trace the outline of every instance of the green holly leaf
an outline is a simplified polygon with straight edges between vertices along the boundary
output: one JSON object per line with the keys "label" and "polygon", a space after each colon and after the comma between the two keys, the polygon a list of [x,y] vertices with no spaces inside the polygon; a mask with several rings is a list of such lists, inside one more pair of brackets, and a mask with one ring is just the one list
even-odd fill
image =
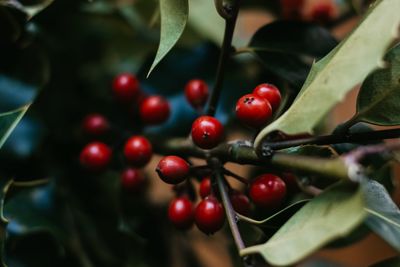
{"label": "green holly leaf", "polygon": [[158,49],[154,60],[147,75],[148,77],[152,71],[156,66],[166,55],[169,52],[179,39],[183,32],[185,28],[188,17],[189,8],[188,7],[188,0],[160,0],[161,24],[161,28],[160,41]]}
{"label": "green holly leaf", "polygon": [[391,126],[400,124],[400,45],[398,45],[390,50],[386,56],[387,67],[376,71],[367,78],[363,84],[359,93],[357,101],[357,112],[352,120],[366,122],[379,125]]}
{"label": "green holly leaf", "polygon": [[369,10],[365,17],[358,27],[332,51],[325,57],[313,65],[312,69],[301,91],[290,108],[278,119],[266,127],[260,132],[255,141],[255,146],[259,147],[266,136],[273,131],[281,131],[287,134],[293,135],[303,133],[313,133],[314,128],[337,103],[343,100],[347,93],[356,85],[363,81],[371,71],[375,70],[381,66],[382,59],[388,47],[397,36],[400,19],[398,12],[400,9],[400,1],[396,0],[382,0],[376,2]]}
{"label": "green holly leaf", "polygon": [[366,204],[365,209],[368,215],[365,221],[367,226],[386,241],[394,248],[400,252],[400,211],[396,204],[393,201],[384,186],[373,180],[369,180],[362,186],[366,197]]}
{"label": "green holly leaf", "polygon": [[354,191],[354,187],[344,183],[340,183],[328,189],[308,203],[284,224],[275,235],[264,244],[249,247],[239,252],[242,256],[255,253],[260,253],[269,264],[276,266],[291,265],[304,258],[335,239],[345,236],[360,225],[363,221],[366,215],[364,208],[363,193],[360,189]]}
{"label": "green holly leaf", "polygon": [[0,149],[4,144],[7,139],[13,130],[21,119],[28,109],[30,105],[27,105],[23,107],[16,110],[0,114]]}

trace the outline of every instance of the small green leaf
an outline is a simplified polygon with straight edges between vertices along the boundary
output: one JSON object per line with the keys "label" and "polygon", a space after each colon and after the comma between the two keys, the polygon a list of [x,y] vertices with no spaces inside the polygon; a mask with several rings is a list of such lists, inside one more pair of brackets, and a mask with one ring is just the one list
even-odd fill
{"label": "small green leaf", "polygon": [[352,187],[344,183],[340,183],[328,189],[308,203],[290,219],[286,224],[282,226],[274,236],[264,244],[255,246],[249,247],[241,251],[241,256],[259,252],[271,265],[281,266],[294,264],[312,253],[319,248],[340,237],[345,236],[362,223],[366,214],[364,207],[363,194],[360,189],[356,190]]}
{"label": "small green leaf", "polygon": [[295,212],[296,212],[308,202],[309,202],[309,199],[304,199],[296,202],[288,206],[276,213],[265,219],[261,220],[255,220],[245,216],[239,214],[237,215],[239,219],[240,220],[248,222],[253,224],[258,225],[261,227],[273,228],[277,228],[280,222],[288,220]]}
{"label": "small green leaf", "polygon": [[303,133],[312,133],[315,127],[336,104],[341,101],[352,88],[364,80],[367,76],[372,71],[380,67],[383,57],[388,47],[398,35],[398,27],[400,23],[400,16],[397,14],[400,9],[400,1],[396,0],[383,0],[375,2],[360,25],[328,55],[314,65],[299,95],[289,109],[278,119],[266,127],[260,132],[255,141],[255,146],[259,147],[264,139],[270,132],[278,130],[291,135]]}
{"label": "small green leaf", "polygon": [[384,186],[373,180],[369,180],[362,186],[366,197],[366,205],[365,209],[368,214],[365,222],[368,227],[385,240],[392,246],[400,252],[400,210],[393,201]]}
{"label": "small green leaf", "polygon": [[398,45],[389,51],[385,58],[388,65],[387,68],[378,70],[371,74],[364,82],[359,93],[357,101],[357,112],[353,120],[366,122],[379,125],[391,126],[400,124],[400,45]]}
{"label": "small green leaf", "polygon": [[28,105],[25,106],[16,110],[0,114],[0,150],[3,145],[11,133],[23,116],[30,106]]}
{"label": "small green leaf", "polygon": [[147,75],[148,77],[152,71],[156,66],[165,56],[172,48],[176,43],[182,34],[185,28],[188,17],[189,8],[188,5],[188,0],[160,0],[161,22],[161,30],[160,41],[156,56],[150,69]]}

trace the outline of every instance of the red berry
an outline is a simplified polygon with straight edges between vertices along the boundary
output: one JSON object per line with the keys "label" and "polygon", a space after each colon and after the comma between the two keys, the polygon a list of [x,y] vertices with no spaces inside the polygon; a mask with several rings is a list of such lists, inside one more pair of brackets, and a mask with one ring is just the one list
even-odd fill
{"label": "red berry", "polygon": [[199,191],[201,198],[205,198],[211,194],[211,179],[209,177],[205,177],[201,182],[199,187]]}
{"label": "red berry", "polygon": [[140,105],[140,110],[139,110],[142,121],[147,124],[152,125],[160,124],[164,122],[169,118],[170,112],[170,107],[168,101],[164,98],[160,96],[150,96],[143,100],[141,104]]}
{"label": "red berry", "polygon": [[185,87],[185,95],[188,102],[195,108],[200,108],[204,106],[207,101],[208,95],[209,94],[207,85],[203,80],[197,79],[195,79],[188,82]]}
{"label": "red berry", "polygon": [[118,100],[125,103],[134,101],[139,94],[140,90],[139,89],[139,83],[136,77],[135,76],[128,73],[124,73],[115,77],[113,83],[113,91]]}
{"label": "red berry", "polygon": [[157,166],[156,170],[160,178],[165,182],[169,184],[176,184],[180,183],[185,180],[188,175],[190,171],[190,166],[187,161],[177,156],[166,156],[160,160]]}
{"label": "red berry", "polygon": [[152,156],[152,146],[148,139],[142,136],[131,136],[126,142],[124,148],[124,153],[125,157],[129,163],[137,167],[142,167],[147,164],[150,160]]}
{"label": "red berry", "polygon": [[102,170],[107,167],[110,162],[112,153],[110,148],[105,144],[100,142],[93,142],[86,145],[81,152],[80,157],[80,161],[81,165],[90,170],[94,171],[98,171]]}
{"label": "red berry", "polygon": [[199,147],[203,149],[209,149],[213,148],[219,144],[222,139],[223,135],[223,126],[218,120],[213,117],[209,116],[201,116],[194,121],[192,125],[191,135],[194,143]]}
{"label": "red berry", "polygon": [[257,177],[252,183],[250,187],[250,196],[253,202],[258,206],[269,209],[275,209],[279,207],[283,201],[285,197],[286,193],[286,185],[282,179],[275,175],[271,174],[264,174]]}
{"label": "red berry", "polygon": [[244,215],[248,215],[250,211],[251,206],[250,203],[249,198],[245,195],[244,194],[237,191],[233,191],[230,195],[230,199],[234,210],[240,214]]}
{"label": "red berry", "polygon": [[253,94],[255,94],[265,99],[269,102],[271,106],[274,111],[279,107],[281,100],[281,95],[279,89],[275,86],[271,84],[264,83],[259,85],[254,89]]}
{"label": "red berry", "polygon": [[212,196],[208,196],[200,202],[197,206],[195,210],[195,222],[197,226],[200,230],[206,234],[212,234],[219,230],[223,227],[225,219],[224,210],[221,204],[216,198]]}
{"label": "red berry", "polygon": [[313,7],[311,13],[311,19],[314,21],[321,23],[327,23],[333,19],[335,14],[335,8],[333,3],[323,2],[325,3],[319,3],[314,6]]}
{"label": "red berry", "polygon": [[127,191],[134,192],[139,192],[143,187],[144,182],[144,178],[143,176],[138,169],[131,168],[127,168],[122,172],[121,176],[121,180],[122,188]]}
{"label": "red berry", "polygon": [[255,128],[259,128],[264,125],[268,122],[272,115],[272,110],[271,106],[268,101],[261,97],[257,95],[253,94],[247,94],[239,99],[236,105],[236,115],[239,120],[243,123],[251,127]]}
{"label": "red berry", "polygon": [[84,132],[89,135],[95,136],[99,136],[105,134],[109,129],[109,124],[106,118],[100,114],[97,114],[93,113],[95,114],[90,114],[85,117],[82,123],[82,127]]}
{"label": "red berry", "polygon": [[193,223],[193,206],[191,201],[186,197],[180,197],[171,201],[170,206],[169,204],[168,214],[169,220],[179,229],[187,229],[191,227]]}

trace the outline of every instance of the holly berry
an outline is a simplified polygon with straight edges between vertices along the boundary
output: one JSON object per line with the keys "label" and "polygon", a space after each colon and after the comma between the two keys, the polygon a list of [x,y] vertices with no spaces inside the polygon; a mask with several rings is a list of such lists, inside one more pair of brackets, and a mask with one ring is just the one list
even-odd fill
{"label": "holly berry", "polygon": [[267,100],[270,104],[273,110],[276,110],[279,106],[281,102],[281,95],[279,90],[276,86],[272,84],[265,83],[259,85],[254,89],[253,94],[255,94]]}
{"label": "holly berry", "polygon": [[279,177],[275,175],[271,174],[264,174],[257,177],[252,183],[250,187],[250,197],[254,203],[258,206],[268,209],[274,209],[278,208],[283,201],[285,197],[286,193],[286,185],[283,180]]}
{"label": "holly berry", "polygon": [[199,191],[201,198],[205,198],[211,194],[211,179],[208,177],[204,177],[201,182],[199,187]]}
{"label": "holly berry", "polygon": [[82,166],[90,170],[94,171],[98,171],[102,170],[107,167],[110,162],[112,153],[110,148],[105,144],[100,142],[94,142],[87,144],[83,149],[80,154],[80,162]]}
{"label": "holly berry", "polygon": [[239,99],[236,105],[236,115],[239,120],[243,123],[251,127],[255,128],[259,128],[264,125],[268,122],[272,115],[272,109],[270,103],[265,99],[255,94],[247,94]]}
{"label": "holly berry", "polygon": [[170,112],[170,108],[169,104],[167,100],[161,96],[154,95],[156,96],[152,96],[148,97],[141,102],[139,113],[140,111],[140,116],[142,120],[145,124],[153,125],[160,124],[164,122],[169,118]]}
{"label": "holly berry", "polygon": [[131,136],[126,142],[124,148],[124,155],[128,162],[133,165],[137,167],[142,167],[147,164],[150,160],[152,156],[152,146],[148,139],[142,136]]}
{"label": "holly berry", "polygon": [[230,199],[234,210],[240,214],[244,215],[248,215],[250,211],[251,207],[249,199],[246,195],[235,190],[230,193]]}
{"label": "holly berry", "polygon": [[223,126],[218,120],[213,117],[209,116],[201,116],[194,121],[192,125],[191,134],[192,139],[195,144],[199,147],[203,149],[209,149],[213,148],[219,144],[222,139],[223,135]]}
{"label": "holly berry", "polygon": [[143,176],[138,169],[132,168],[127,168],[122,172],[121,177],[121,184],[123,189],[130,192],[139,192],[143,187],[144,182],[144,178]]}
{"label": "holly berry", "polygon": [[221,204],[216,198],[212,196],[208,196],[200,202],[197,206],[195,210],[195,222],[197,226],[200,230],[206,234],[212,234],[219,230],[223,227],[225,219],[224,210]]}
{"label": "holly berry", "polygon": [[189,174],[190,170],[190,166],[187,161],[177,156],[166,156],[160,160],[157,166],[156,170],[160,178],[165,182],[169,184],[176,184],[180,183],[186,179],[186,178]]}
{"label": "holly berry", "polygon": [[193,219],[194,215],[192,202],[186,197],[180,197],[171,201],[170,206],[169,204],[168,214],[169,220],[179,229],[187,229],[191,227],[193,223]]}
{"label": "holly berry", "polygon": [[90,114],[85,117],[82,123],[82,128],[85,133],[89,135],[95,136],[99,136],[105,134],[109,129],[109,125],[108,121],[103,115],[95,113],[91,114]]}
{"label": "holly berry", "polygon": [[185,87],[185,95],[188,102],[195,108],[200,108],[204,106],[207,101],[207,100],[209,93],[207,84],[202,80],[198,79],[193,79],[188,82]]}
{"label": "holly berry", "polygon": [[327,23],[333,19],[335,15],[335,8],[334,3],[328,2],[322,2],[313,6],[312,10],[310,15],[312,20],[321,23]]}
{"label": "holly berry", "polygon": [[139,94],[140,90],[139,87],[139,83],[136,77],[135,76],[128,73],[124,73],[115,77],[114,79],[112,88],[115,95],[118,100],[125,103],[134,101]]}

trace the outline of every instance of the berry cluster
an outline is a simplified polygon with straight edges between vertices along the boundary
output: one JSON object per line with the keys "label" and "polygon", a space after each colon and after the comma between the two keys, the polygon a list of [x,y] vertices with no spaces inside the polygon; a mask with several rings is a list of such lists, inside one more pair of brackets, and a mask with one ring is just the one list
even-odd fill
{"label": "berry cluster", "polygon": [[[115,97],[118,102],[129,107],[130,106],[137,110],[141,120],[145,125],[155,125],[160,124],[166,121],[170,114],[170,106],[166,99],[158,95],[146,96],[140,89],[139,80],[133,75],[124,73],[115,77],[112,86],[112,90]],[[101,114],[89,114],[84,119],[82,123],[82,129],[85,134],[96,141],[90,143],[85,146],[81,152],[80,157],[80,163],[86,169],[93,172],[98,172],[103,171],[110,165],[112,158],[112,148],[103,142],[97,141],[110,132],[111,128],[110,124],[106,117]],[[125,142],[123,149],[123,154],[128,167],[121,172],[121,185],[126,191],[136,192],[140,190],[144,183],[144,176],[139,170],[149,162],[153,154],[151,142],[145,137],[138,135],[131,135]]]}
{"label": "berry cluster", "polygon": [[[209,165],[205,166],[201,175],[197,166],[192,166],[183,158],[173,155],[163,157],[159,162],[156,169],[161,180],[168,184],[174,185],[176,196],[169,205],[168,216],[171,222],[179,229],[188,229],[195,223],[198,229],[207,234],[211,234],[221,229],[225,221],[225,212],[213,177],[214,171]],[[250,215],[252,204],[260,208],[271,211],[279,208],[286,196],[286,184],[281,178],[273,174],[262,174],[246,184],[248,188],[248,195],[232,188],[226,180],[232,208],[241,215]],[[141,121],[146,125],[153,125],[165,122],[169,118],[170,110],[168,102],[162,96],[147,96],[140,90],[137,78],[129,74],[121,74],[115,78],[112,88],[117,101],[137,109]],[[266,124],[279,106],[281,101],[280,91],[272,84],[261,84],[254,89],[253,93],[244,96],[236,103],[236,114],[239,120],[252,127],[259,128]],[[144,184],[144,176],[139,170],[151,160],[153,152],[152,144],[146,137],[139,135],[131,135],[125,142],[123,149],[125,163],[129,166],[121,172],[121,187],[131,192],[138,192]],[[201,115],[193,122],[191,130],[191,139],[196,146],[202,149],[211,149],[217,146],[223,139],[224,131],[222,124],[215,118],[211,116]],[[112,157],[112,149],[105,143],[95,140],[84,147],[80,156],[80,164],[90,171],[97,172],[105,170],[110,164]],[[188,82],[184,90],[187,101],[195,110],[200,111],[204,108],[209,94],[207,85],[203,80],[195,79]],[[101,114],[90,114],[83,120],[82,127],[84,133],[96,140],[111,131],[111,126],[107,119]],[[194,193],[195,184],[191,178],[200,182],[198,194]],[[229,175],[228,171],[221,167],[220,171],[225,172]],[[196,199],[200,199],[195,206]]]}
{"label": "berry cluster", "polygon": [[[201,178],[199,186],[199,195],[201,199],[195,208],[193,203],[197,198],[189,195],[190,190],[184,191],[180,191],[177,197],[171,201],[168,211],[168,215],[171,222],[179,229],[189,229],[195,223],[198,229],[207,234],[211,234],[219,230],[223,227],[225,219],[224,210],[221,203],[218,198],[217,190],[214,190],[212,181],[210,177]],[[275,210],[280,207],[286,196],[286,183],[279,177],[273,174],[264,174],[257,177],[250,183],[248,191],[250,198],[255,205],[263,209],[271,211]],[[159,162],[156,170],[160,178],[166,183],[176,185],[181,184],[185,181],[189,182],[190,186],[193,186],[188,178],[197,176],[194,170],[187,161],[177,156],[171,155],[162,158]],[[251,211],[251,203],[248,197],[243,193],[230,188],[229,193],[233,209],[240,214],[248,216]]]}
{"label": "berry cluster", "polygon": [[237,101],[236,108],[236,115],[239,120],[243,123],[253,128],[259,129],[263,126],[268,123],[272,116],[273,112],[275,112],[279,106],[281,101],[281,95],[279,89],[275,86],[271,84],[264,83],[259,85],[255,88],[251,94],[247,94],[243,96]]}

